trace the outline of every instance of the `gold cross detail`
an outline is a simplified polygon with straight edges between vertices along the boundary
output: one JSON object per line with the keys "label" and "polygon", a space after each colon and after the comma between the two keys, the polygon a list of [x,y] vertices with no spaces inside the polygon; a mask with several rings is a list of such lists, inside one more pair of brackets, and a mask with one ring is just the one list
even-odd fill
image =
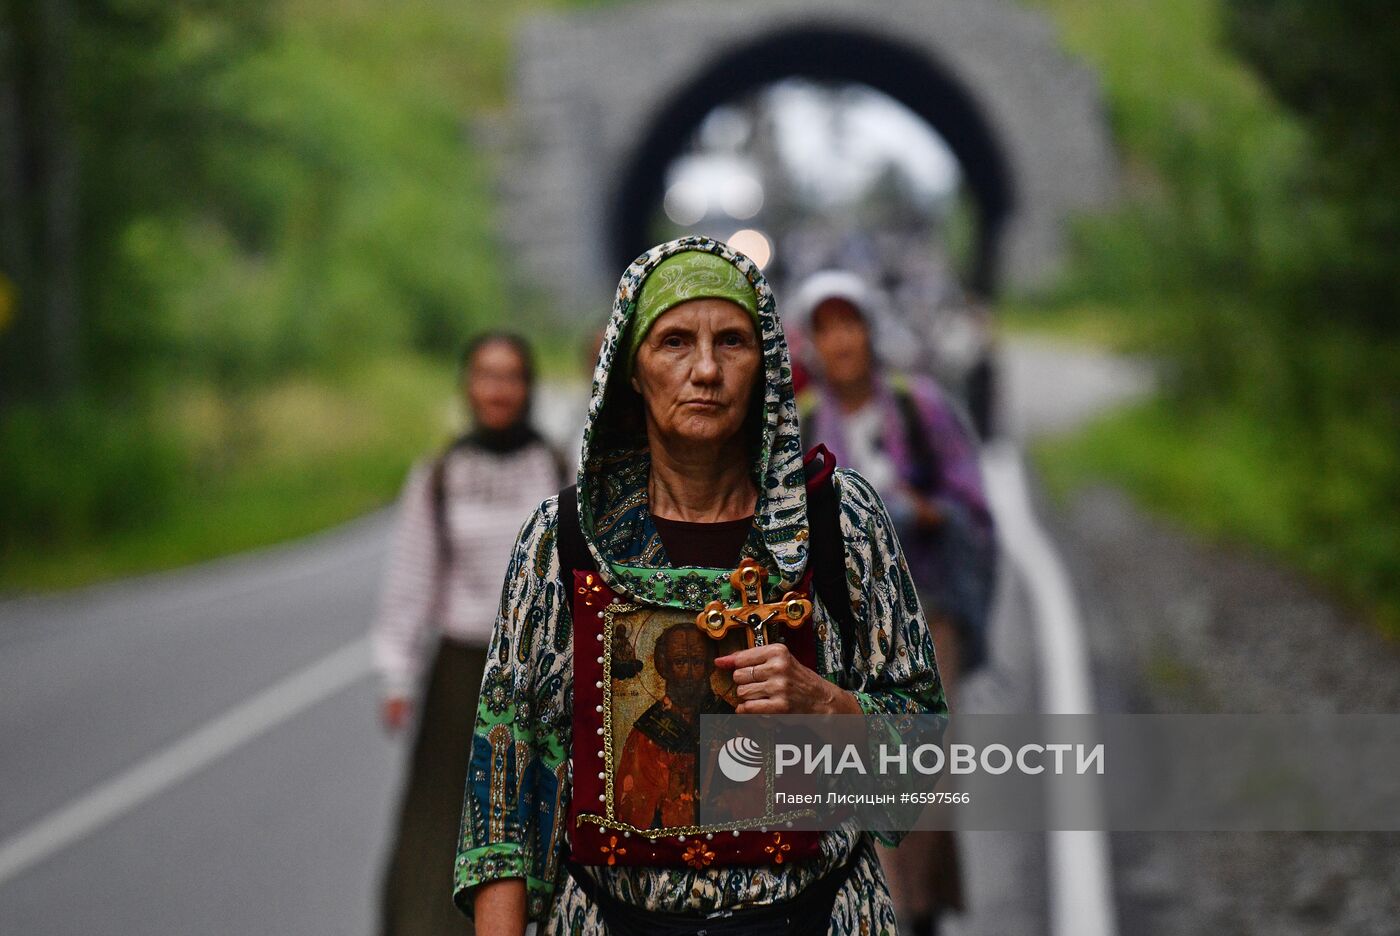
{"label": "gold cross detail", "polygon": [[720,640],[732,628],[739,627],[744,629],[749,647],[769,645],[774,636],[768,632],[768,626],[776,621],[789,628],[798,628],[810,618],[813,604],[801,593],[789,590],[780,602],[764,603],[763,592],[768,570],[752,558],[745,558],[730,578],[732,585],[741,598],[737,608],[727,608],[722,601],[712,601],[697,617],[697,627],[713,639]]}

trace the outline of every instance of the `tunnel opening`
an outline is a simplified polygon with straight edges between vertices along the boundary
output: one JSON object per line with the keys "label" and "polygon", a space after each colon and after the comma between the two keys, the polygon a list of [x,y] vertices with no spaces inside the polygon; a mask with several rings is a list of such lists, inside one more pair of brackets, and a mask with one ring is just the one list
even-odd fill
{"label": "tunnel opening", "polygon": [[997,293],[998,251],[1002,230],[1014,204],[1015,193],[1003,149],[964,84],[925,52],[886,37],[869,35],[846,27],[813,26],[786,29],[727,50],[694,75],[659,111],[625,163],[609,205],[608,229],[609,247],[614,265],[624,266],[652,243],[653,221],[665,195],[669,170],[685,151],[697,129],[716,108],[785,81],[801,79],[829,86],[842,84],[868,87],[898,102],[927,124],[946,144],[958,166],[973,214],[970,255],[962,274],[968,286],[985,297]]}

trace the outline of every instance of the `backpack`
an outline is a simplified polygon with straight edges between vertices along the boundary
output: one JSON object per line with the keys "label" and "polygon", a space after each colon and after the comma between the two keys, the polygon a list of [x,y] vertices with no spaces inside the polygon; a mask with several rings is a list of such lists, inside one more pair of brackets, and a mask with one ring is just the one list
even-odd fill
{"label": "backpack", "polygon": [[[930,443],[918,405],[909,388],[901,383],[896,383],[890,387],[898,410],[904,442],[917,470],[912,484],[915,489],[929,494],[937,490],[941,476],[941,461],[937,452]],[[812,420],[816,402],[815,394],[805,390],[798,398],[799,411],[805,424]]]}
{"label": "backpack", "polygon": [[905,442],[917,468],[913,485],[916,490],[927,493],[937,490],[941,479],[942,467],[938,454],[931,444],[915,400],[907,388],[897,386],[894,390],[895,401],[900,413]]}

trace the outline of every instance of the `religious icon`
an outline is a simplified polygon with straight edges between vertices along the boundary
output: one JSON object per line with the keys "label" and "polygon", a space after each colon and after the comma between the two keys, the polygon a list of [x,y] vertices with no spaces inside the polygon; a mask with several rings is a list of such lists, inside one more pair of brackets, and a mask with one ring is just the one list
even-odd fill
{"label": "religious icon", "polygon": [[621,779],[616,809],[618,819],[642,829],[692,825],[697,817],[699,719],[702,714],[733,714],[733,706],[718,694],[715,685],[715,646],[684,619],[665,626],[656,636],[651,658],[655,679],[651,692],[660,696],[634,720],[623,744],[617,772]]}
{"label": "religious icon", "polygon": [[[683,607],[627,602],[591,573],[575,572],[574,789],[570,804],[571,852],[582,863],[702,867],[733,864],[779,864],[818,853],[820,833],[786,830],[781,843],[772,842],[772,828],[789,815],[811,815],[810,806],[778,811],[771,795],[772,778],[739,783],[716,773],[719,745],[699,743],[702,716],[733,714],[739,700],[732,672],[715,667],[716,657],[782,639],[803,665],[816,666],[812,629],[800,627],[811,618],[811,603],[803,593],[787,592],[777,604],[763,601],[767,572],[754,560],[746,560],[728,577],[735,590],[735,607],[718,607],[719,627],[705,627],[706,611],[697,620],[696,611],[703,598]],[[702,821],[699,794],[701,777],[706,777],[706,808],[729,818]],[[579,759],[598,768],[578,770]]]}

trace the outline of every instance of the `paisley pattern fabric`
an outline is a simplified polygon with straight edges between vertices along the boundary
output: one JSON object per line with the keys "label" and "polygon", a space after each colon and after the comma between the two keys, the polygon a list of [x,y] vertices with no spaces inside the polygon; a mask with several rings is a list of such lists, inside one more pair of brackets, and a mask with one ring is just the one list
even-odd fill
{"label": "paisley pattern fabric", "polygon": [[[472,746],[453,896],[469,913],[473,886],[503,878],[524,879],[530,916],[548,933],[606,934],[597,910],[562,866],[568,849],[564,824],[571,788],[572,630],[570,599],[556,555],[557,498],[549,498],[524,522],[507,570]],[[743,550],[766,564],[786,588],[800,580],[807,561],[805,485],[787,349],[766,282],[751,262],[713,240],[686,238],[655,248],[631,266],[621,282],[595,376],[579,472],[580,514],[586,540],[609,587],[639,602],[696,609],[726,585],[712,571],[671,568],[646,507],[648,460],[622,426],[609,426],[611,411],[621,400],[608,386],[637,288],[654,265],[678,250],[699,249],[724,257],[755,285],[767,382],[756,418],[754,469],[760,492],[753,534]],[[866,713],[946,712],[931,636],[892,523],[877,493],[858,474],[837,469],[836,479],[851,606],[866,628],[857,635],[853,671],[841,672],[840,628],[819,599],[813,610],[819,672],[852,692]],[[820,857],[787,865],[701,869],[598,866],[586,869],[601,887],[621,899],[653,911],[703,913],[786,900],[844,861],[855,861],[853,873],[838,895],[829,933],[894,934],[894,911],[869,834],[842,829],[822,836]],[[880,834],[891,845],[897,834]]]}
{"label": "paisley pattern fabric", "polygon": [[628,266],[620,281],[594,373],[577,480],[583,533],[600,568],[624,557],[607,553],[628,539],[622,535],[600,538],[594,532],[622,494],[632,518],[641,516],[635,509],[646,497],[645,472],[637,460],[626,484],[608,475],[622,463],[645,457],[637,450],[645,448],[640,425],[628,425],[624,417],[633,394],[621,373],[622,338],[635,311],[637,293],[652,270],[671,256],[689,251],[705,251],[727,260],[752,284],[757,300],[760,344],[765,372],[765,387],[752,418],[757,436],[752,471],[760,495],[754,518],[758,535],[786,588],[796,583],[807,563],[807,535],[802,450],[788,348],[776,311],[773,292],[752,260],[707,237],[689,236],[656,246]]}

